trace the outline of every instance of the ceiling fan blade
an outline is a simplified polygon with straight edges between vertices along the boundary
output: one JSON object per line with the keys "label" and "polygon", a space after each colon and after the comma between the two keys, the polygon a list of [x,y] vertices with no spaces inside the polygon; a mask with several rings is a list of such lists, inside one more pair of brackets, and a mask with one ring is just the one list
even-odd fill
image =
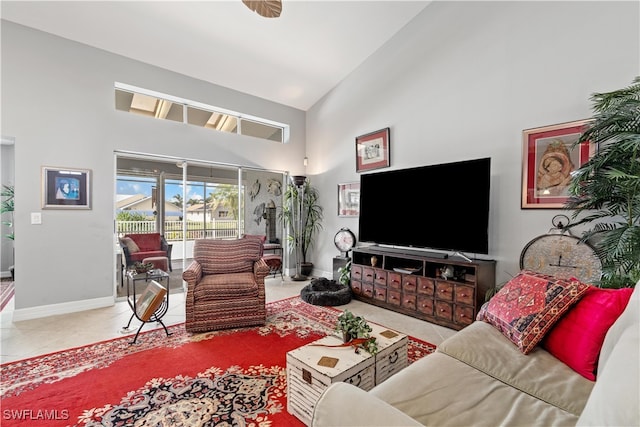
{"label": "ceiling fan blade", "polygon": [[280,16],[282,8],[281,0],[242,0],[243,3],[250,9],[254,11],[260,15],[264,17],[271,18],[276,18]]}

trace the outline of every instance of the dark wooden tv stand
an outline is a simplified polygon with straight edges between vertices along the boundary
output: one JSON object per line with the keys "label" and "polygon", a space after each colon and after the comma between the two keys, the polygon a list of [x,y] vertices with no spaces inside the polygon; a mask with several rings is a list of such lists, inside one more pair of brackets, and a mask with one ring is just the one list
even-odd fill
{"label": "dark wooden tv stand", "polygon": [[495,260],[468,260],[462,257],[429,252],[372,246],[368,247],[356,248],[352,251],[351,286],[355,298],[359,300],[453,329],[459,330],[473,322],[481,306],[484,302],[487,290],[495,286]]}

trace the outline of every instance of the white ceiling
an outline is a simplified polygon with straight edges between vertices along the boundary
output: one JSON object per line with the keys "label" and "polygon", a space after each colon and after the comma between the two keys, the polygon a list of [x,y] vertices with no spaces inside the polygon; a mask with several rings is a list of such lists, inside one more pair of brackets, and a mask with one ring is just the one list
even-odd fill
{"label": "white ceiling", "polygon": [[341,1],[284,0],[280,18],[264,18],[251,11],[239,0],[187,1],[11,1],[1,0],[0,15],[3,19],[50,33],[186,75],[306,111],[428,5],[430,1],[365,1],[361,0]]}

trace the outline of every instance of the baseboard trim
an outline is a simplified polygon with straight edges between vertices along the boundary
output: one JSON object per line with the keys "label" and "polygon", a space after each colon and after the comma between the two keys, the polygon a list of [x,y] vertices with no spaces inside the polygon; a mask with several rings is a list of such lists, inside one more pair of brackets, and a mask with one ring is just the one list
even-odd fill
{"label": "baseboard trim", "polygon": [[67,314],[99,308],[109,307],[114,305],[115,301],[114,296],[98,298],[88,300],[76,301],[42,306],[19,309],[14,309],[12,321],[22,321],[63,314]]}

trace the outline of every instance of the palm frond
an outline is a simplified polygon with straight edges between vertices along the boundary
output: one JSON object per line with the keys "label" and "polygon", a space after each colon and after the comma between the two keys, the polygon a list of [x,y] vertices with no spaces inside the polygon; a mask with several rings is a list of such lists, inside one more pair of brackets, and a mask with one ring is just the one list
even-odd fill
{"label": "palm frond", "polygon": [[572,179],[569,189],[570,197],[564,208],[574,209],[572,227],[579,225],[591,225],[583,234],[582,241],[591,241],[603,263],[603,283],[633,285],[629,281],[640,278],[640,75],[628,87],[605,93],[595,93],[590,98],[593,103],[593,119],[575,144],[587,142],[596,146],[596,154],[572,174]]}

